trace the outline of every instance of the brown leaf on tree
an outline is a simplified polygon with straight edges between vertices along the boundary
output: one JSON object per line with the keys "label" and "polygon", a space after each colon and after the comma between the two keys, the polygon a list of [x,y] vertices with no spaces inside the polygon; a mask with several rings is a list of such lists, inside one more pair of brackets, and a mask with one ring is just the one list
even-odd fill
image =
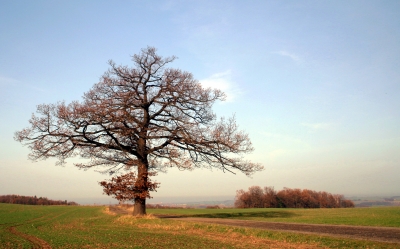
{"label": "brown leaf on tree", "polygon": [[127,200],[131,201],[136,199],[151,198],[150,191],[155,191],[159,186],[159,182],[153,182],[150,180],[150,176],[154,176],[157,174],[154,172],[144,173],[138,178],[134,172],[131,172],[126,174],[114,177],[109,181],[102,181],[98,183],[103,187],[104,193],[110,196],[112,196],[119,201],[123,201]]}

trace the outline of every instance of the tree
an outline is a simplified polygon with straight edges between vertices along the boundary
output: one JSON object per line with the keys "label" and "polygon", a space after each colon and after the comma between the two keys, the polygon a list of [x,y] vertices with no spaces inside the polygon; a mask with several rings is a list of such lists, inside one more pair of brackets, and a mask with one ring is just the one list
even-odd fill
{"label": "tree", "polygon": [[276,191],[274,189],[274,187],[264,187],[264,206],[262,206],[266,208],[277,207],[278,205],[277,199],[276,195]]}
{"label": "tree", "polygon": [[253,187],[249,187],[249,191],[250,199],[252,204],[251,207],[254,208],[259,207],[263,207],[264,203],[264,194],[262,188],[258,186],[251,186]]}
{"label": "tree", "polygon": [[144,215],[146,198],[148,189],[148,172],[162,171],[169,167],[176,167],[183,170],[190,170],[196,168],[215,168],[233,173],[238,171],[248,175],[263,169],[262,165],[245,160],[243,156],[254,149],[247,134],[239,130],[234,117],[217,119],[211,108],[215,101],[225,99],[225,94],[220,90],[205,88],[188,72],[166,67],[175,57],[164,58],[156,54],[156,48],[148,47],[132,57],[135,67],[117,66],[113,61],[109,61],[110,68],[92,88],[84,94],[83,101],[75,101],[69,104],[62,102],[55,104],[44,104],[37,107],[37,114],[30,119],[30,127],[16,133],[14,138],[31,148],[30,159],[36,160],[54,157],[58,159],[57,164],[64,164],[67,158],[78,156],[89,160],[75,165],[80,168],[105,167],[103,171],[112,174],[122,170],[130,172],[136,168],[137,178],[134,184],[135,189],[140,189],[144,193],[134,197],[134,215]]}

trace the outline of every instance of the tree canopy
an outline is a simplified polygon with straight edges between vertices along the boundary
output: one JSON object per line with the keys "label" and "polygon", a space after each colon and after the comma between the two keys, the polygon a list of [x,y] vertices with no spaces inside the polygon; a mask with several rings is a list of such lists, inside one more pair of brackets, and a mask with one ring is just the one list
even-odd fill
{"label": "tree canopy", "polygon": [[[109,61],[110,68],[92,88],[84,94],[82,101],[74,101],[68,104],[62,102],[55,104],[42,104],[37,107],[37,115],[32,115],[29,127],[15,133],[15,139],[28,146],[31,151],[29,156],[33,160],[57,158],[57,164],[64,164],[67,158],[79,156],[87,160],[83,163],[76,163],[77,167],[85,169],[95,167],[102,167],[102,171],[112,174],[122,170],[130,172],[136,168],[137,176],[135,187],[145,192],[149,190],[147,186],[149,172],[164,171],[170,167],[191,170],[195,168],[214,168],[230,172],[238,171],[248,175],[263,169],[262,165],[244,159],[244,154],[254,151],[247,133],[239,130],[234,117],[217,119],[211,108],[216,101],[225,99],[225,94],[220,90],[203,87],[189,72],[167,67],[176,57],[164,58],[158,55],[154,47],[148,47],[132,57],[134,67],[116,65],[113,61]],[[134,195],[135,207],[134,215],[145,215],[145,202],[147,194]]]}

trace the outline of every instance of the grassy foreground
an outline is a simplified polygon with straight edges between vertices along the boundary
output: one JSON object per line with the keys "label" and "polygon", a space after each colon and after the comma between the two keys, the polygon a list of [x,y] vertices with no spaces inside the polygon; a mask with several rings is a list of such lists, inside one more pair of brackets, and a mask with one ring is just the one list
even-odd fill
{"label": "grassy foreground", "polygon": [[[395,248],[393,244],[334,238],[322,236],[270,231],[246,228],[240,228],[218,225],[213,225],[154,218],[143,218],[139,219],[128,216],[114,215],[108,214],[105,207],[37,206],[32,206],[5,204],[0,204],[0,248],[31,248],[45,242],[53,248],[322,248]],[[327,223],[330,219],[335,221],[335,217],[328,218],[330,213],[322,213],[329,210],[282,210],[291,214],[276,218],[276,212],[283,211],[274,209],[236,210],[178,210],[149,210],[149,213],[190,214],[191,216],[202,215],[214,216],[231,214],[231,218],[243,216],[253,219],[266,219],[276,221],[280,219],[287,222],[307,222],[318,216]],[[391,217],[398,220],[399,209],[391,209],[381,208],[372,212],[381,217]],[[347,222],[358,221],[354,225],[362,223],[362,214],[356,217],[351,218],[349,212]],[[365,209],[352,209],[355,215],[359,212],[364,212]],[[300,221],[302,216],[305,221]]]}

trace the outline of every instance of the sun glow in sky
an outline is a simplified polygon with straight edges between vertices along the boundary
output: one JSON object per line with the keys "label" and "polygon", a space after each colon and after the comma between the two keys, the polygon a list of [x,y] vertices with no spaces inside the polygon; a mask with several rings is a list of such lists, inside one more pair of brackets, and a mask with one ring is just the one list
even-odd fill
{"label": "sun glow in sky", "polygon": [[233,198],[237,189],[246,189],[252,185],[312,189],[348,195],[400,195],[400,49],[400,1],[390,1],[183,1],[16,1],[1,1],[0,9],[0,194],[36,195],[56,199],[82,201],[102,198],[107,202],[112,199],[104,197],[98,182],[109,177],[92,170],[80,171],[70,163],[64,167],[54,166],[54,160],[31,162],[26,158],[30,150],[13,140],[14,132],[29,126],[28,120],[38,104],[77,100],[96,83],[108,67],[107,61],[111,59],[121,65],[132,65],[130,57],[149,45],[158,48],[159,55],[179,57],[171,66],[191,72],[204,86],[220,88],[227,93],[227,101],[215,104],[214,110],[218,116],[235,116],[240,127],[248,133],[256,150],[247,156],[250,160],[264,164],[265,170],[255,174],[251,178],[239,173],[235,175],[215,170],[195,170],[188,173],[170,169],[167,174],[161,173],[155,179],[162,183],[152,202],[178,198],[210,199],[220,196]]}

